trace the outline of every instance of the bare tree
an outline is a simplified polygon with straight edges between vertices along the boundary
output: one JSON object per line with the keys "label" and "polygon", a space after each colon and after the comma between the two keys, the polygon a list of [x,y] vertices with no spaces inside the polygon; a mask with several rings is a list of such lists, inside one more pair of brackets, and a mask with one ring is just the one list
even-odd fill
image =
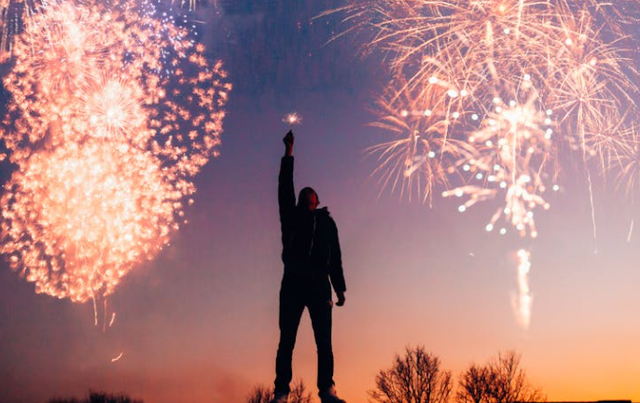
{"label": "bare tree", "polygon": [[452,387],[451,372],[440,369],[440,359],[431,353],[425,351],[424,347],[411,348],[407,346],[404,357],[396,356],[390,369],[380,371],[376,377],[376,389],[369,391],[369,395],[376,401],[382,403],[447,403]]}
{"label": "bare tree", "polygon": [[513,351],[507,351],[490,360],[488,364],[481,366],[471,364],[467,370],[460,376],[456,400],[460,403],[525,403],[545,401],[546,399],[541,391],[531,386],[527,380],[525,371],[520,366],[521,356]]}
{"label": "bare tree", "polygon": [[[289,395],[288,403],[312,403],[313,399],[311,393],[307,391],[306,387],[302,379],[300,379],[295,381]],[[270,403],[274,396],[273,388],[262,385],[256,385],[247,398],[247,403]]]}
{"label": "bare tree", "polygon": [[298,379],[300,380],[295,381],[292,389],[289,395],[289,403],[312,403],[312,398],[311,394],[307,391],[302,379]]}
{"label": "bare tree", "polygon": [[488,366],[491,376],[491,381],[489,389],[490,398],[493,403],[524,402],[533,402],[545,400],[540,390],[534,388],[527,382],[525,371],[520,368],[520,364],[521,356],[513,351],[508,351],[504,353],[499,353],[497,357],[489,362]]}
{"label": "bare tree", "polygon": [[252,390],[247,399],[247,403],[269,403],[273,398],[273,389],[263,385],[256,385]]}
{"label": "bare tree", "polygon": [[467,370],[463,372],[459,380],[459,386],[456,395],[456,400],[460,403],[481,403],[488,402],[489,396],[490,374],[488,368],[484,366],[478,366],[472,363]]}
{"label": "bare tree", "polygon": [[90,390],[87,396],[81,399],[73,398],[54,398],[49,400],[49,403],[143,403],[142,400],[133,399],[130,397],[122,393],[116,394],[99,391]]}

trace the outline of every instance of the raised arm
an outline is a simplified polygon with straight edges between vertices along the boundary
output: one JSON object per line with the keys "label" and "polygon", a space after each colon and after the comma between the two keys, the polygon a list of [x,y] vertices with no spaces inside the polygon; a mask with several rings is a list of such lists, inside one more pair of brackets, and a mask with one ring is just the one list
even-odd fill
{"label": "raised arm", "polygon": [[285,155],[282,157],[278,185],[278,193],[279,207],[281,223],[284,236],[285,226],[289,226],[288,225],[295,208],[295,196],[293,180],[293,173],[294,161],[293,152],[294,136],[291,130],[284,137],[283,141],[285,145]]}

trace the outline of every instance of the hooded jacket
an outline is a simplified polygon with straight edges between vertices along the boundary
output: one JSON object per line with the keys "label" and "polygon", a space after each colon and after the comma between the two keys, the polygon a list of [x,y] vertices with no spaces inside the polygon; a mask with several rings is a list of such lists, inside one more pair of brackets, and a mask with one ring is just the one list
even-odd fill
{"label": "hooded jacket", "polygon": [[326,281],[328,275],[335,292],[345,292],[346,288],[343,272],[340,247],[336,224],[326,208],[309,211],[305,208],[297,208],[296,203],[293,179],[294,156],[284,156],[281,161],[278,192],[283,249],[282,257],[285,267],[285,276],[315,282]]}

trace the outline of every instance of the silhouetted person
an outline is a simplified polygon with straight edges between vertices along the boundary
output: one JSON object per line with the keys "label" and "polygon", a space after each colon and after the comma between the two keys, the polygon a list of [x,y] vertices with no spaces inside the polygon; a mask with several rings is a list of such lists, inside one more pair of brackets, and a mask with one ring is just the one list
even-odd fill
{"label": "silhouetted person", "polygon": [[292,356],[299,324],[305,307],[309,309],[318,355],[318,372],[317,385],[322,403],[346,403],[337,397],[333,379],[334,366],[331,336],[333,300],[331,290],[332,284],[338,298],[337,305],[342,306],[345,302],[345,286],[337,228],[326,208],[317,208],[319,202],[317,194],[310,186],[301,190],[296,206],[293,179],[293,169],[294,161],[293,152],[294,136],[290,130],[283,140],[285,144],[285,155],[281,161],[278,192],[283,248],[284,275],[281,284],[279,316],[280,338],[276,361],[275,395],[272,403],[283,403],[287,402],[292,376]]}

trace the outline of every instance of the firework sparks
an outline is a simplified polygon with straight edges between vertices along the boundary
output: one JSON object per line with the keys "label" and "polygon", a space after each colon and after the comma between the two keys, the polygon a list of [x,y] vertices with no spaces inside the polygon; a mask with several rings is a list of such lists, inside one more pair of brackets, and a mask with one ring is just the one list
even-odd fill
{"label": "firework sparks", "polygon": [[[531,197],[521,203],[524,215],[531,219],[531,208],[537,205],[548,208],[543,194],[560,175],[561,160],[567,157],[565,150],[577,150],[582,153],[589,182],[591,174],[586,164],[595,157],[603,171],[610,168],[612,158],[620,162],[633,143],[626,133],[636,111],[631,100],[637,89],[631,77],[637,75],[622,46],[624,22],[617,7],[595,0],[588,3],[563,0],[550,1],[528,0],[513,1],[425,0],[406,2],[378,0],[372,5],[350,7],[348,21],[359,21],[374,33],[368,47],[385,49],[389,62],[391,97],[385,92],[381,99],[380,126],[398,135],[397,127],[426,127],[432,144],[443,143],[441,147],[419,149],[410,146],[404,147],[406,158],[399,158],[399,140],[372,147],[383,157],[378,172],[383,173],[383,184],[388,184],[391,165],[395,163],[401,175],[395,176],[394,185],[410,186],[432,155],[444,155],[443,146],[454,140],[469,146],[457,161],[455,170],[448,165],[442,174],[429,174],[421,182],[420,190],[424,196],[432,193],[434,185],[450,186],[452,177],[465,177],[478,184],[464,183],[459,188],[472,199],[466,208],[479,201],[495,198],[504,192],[506,204],[514,204],[514,197]],[[404,144],[415,143],[417,133],[422,138],[427,130],[404,130]],[[510,220],[521,234],[536,236],[535,228],[522,232],[524,218]],[[461,193],[454,189],[443,194],[452,195]],[[626,105],[632,105],[633,112],[628,111]],[[390,125],[389,116],[397,121]],[[505,211],[514,211],[507,205]]]}
{"label": "firework sparks", "polygon": [[220,63],[211,64],[204,56],[204,47],[190,40],[187,31],[136,12],[135,3],[74,3],[51,4],[32,17],[22,33],[14,38],[14,66],[4,79],[5,88],[12,94],[1,137],[10,152],[10,161],[19,167],[6,185],[2,201],[1,252],[8,257],[11,267],[35,284],[36,292],[81,302],[103,298],[111,294],[125,275],[143,261],[151,259],[164,247],[183,221],[183,201],[196,191],[191,179],[217,150],[227,95],[231,88]]}
{"label": "firework sparks", "polygon": [[2,201],[4,222],[2,252],[9,256],[12,268],[24,274],[27,281],[35,283],[37,292],[82,302],[94,296],[111,294],[122,277],[126,275],[138,261],[152,257],[167,243],[169,233],[178,227],[174,220],[174,209],[182,195],[164,179],[159,164],[151,155],[128,148],[113,150],[104,143],[95,141],[80,146],[73,143],[52,152],[36,153],[28,160],[26,171],[16,172],[5,187],[7,191]]}
{"label": "firework sparks", "polygon": [[[638,109],[634,101],[637,94],[638,73],[633,64],[626,34],[633,19],[629,12],[638,9],[638,1],[520,0],[516,1],[436,0],[397,1],[393,0],[375,0],[337,10],[348,14],[346,21],[370,35],[366,50],[384,50],[390,80],[378,103],[379,126],[396,138],[369,148],[379,156],[378,174],[384,187],[399,188],[411,198],[413,188],[430,204],[434,188],[443,187],[442,196],[464,198],[457,210],[464,212],[477,203],[493,200],[503,200],[484,228],[491,233],[497,228],[503,236],[510,225],[523,237],[537,237],[535,210],[549,210],[546,192],[558,189],[565,161],[578,157],[588,186],[594,242],[597,235],[592,171],[604,175],[619,168],[618,179],[629,191],[640,183],[638,140],[633,122],[638,120]],[[528,267],[529,252],[520,251],[521,267]],[[528,289],[519,306],[531,306]]]}
{"label": "firework sparks", "polygon": [[[0,0],[0,63],[5,62],[13,56],[15,45],[15,40],[24,30],[28,26],[34,23],[32,18],[46,12],[48,8],[60,6],[60,2],[53,2],[45,0]],[[162,7],[162,3],[167,3],[170,8],[175,12],[175,8],[179,8],[178,14],[182,16],[186,23],[187,16],[183,13],[185,10],[191,13],[196,9],[197,4],[197,0],[182,0],[178,1],[170,0],[165,1],[161,0],[142,0],[136,3],[150,15],[155,15],[157,7]],[[163,17],[164,21],[173,24],[173,16],[168,14],[164,13]],[[214,6],[218,7],[218,1],[214,0]]]}
{"label": "firework sparks", "polygon": [[458,160],[468,158],[474,154],[475,150],[472,144],[442,135],[449,132],[447,127],[453,127],[459,115],[452,114],[451,119],[442,118],[447,114],[446,105],[436,96],[426,97],[419,94],[407,94],[405,83],[401,82],[388,91],[377,103],[377,112],[382,118],[372,125],[393,134],[395,138],[390,141],[370,147],[367,152],[377,155],[380,163],[373,174],[380,174],[382,189],[389,187],[393,190],[399,189],[401,196],[405,194],[411,199],[415,193],[425,201],[431,202],[433,191],[438,185],[448,185],[450,172],[455,172],[455,165]]}
{"label": "firework sparks", "polygon": [[535,108],[535,97],[530,97],[525,104],[519,105],[514,99],[507,104],[497,97],[493,101],[493,110],[487,112],[479,129],[470,134],[469,142],[479,144],[475,149],[479,151],[470,158],[462,161],[463,171],[472,173],[474,179],[480,185],[466,185],[443,193],[443,197],[460,196],[470,197],[465,203],[458,207],[462,213],[477,203],[494,198],[501,192],[505,192],[505,205],[497,210],[486,227],[487,232],[492,232],[498,220],[502,215],[523,236],[537,237],[533,211],[537,206],[546,210],[550,207],[540,194],[546,190],[540,173],[549,159],[552,134],[550,114]]}

